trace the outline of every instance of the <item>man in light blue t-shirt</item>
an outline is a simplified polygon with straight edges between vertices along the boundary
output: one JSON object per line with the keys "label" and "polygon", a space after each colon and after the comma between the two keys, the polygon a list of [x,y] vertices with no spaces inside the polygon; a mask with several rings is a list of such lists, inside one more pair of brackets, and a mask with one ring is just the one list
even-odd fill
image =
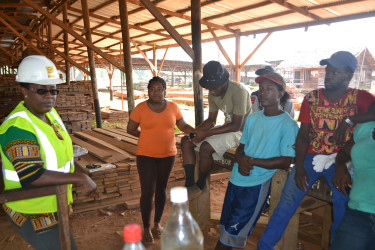
{"label": "man in light blue t-shirt", "polygon": [[285,95],[285,83],[282,77],[278,73],[270,72],[270,73],[257,77],[255,82],[259,83],[259,100],[264,109],[247,117],[240,144],[236,151],[236,162],[233,168],[229,181],[224,201],[219,230],[220,237],[215,249],[222,249],[243,248],[256,223],[260,216],[270,191],[271,178],[278,169],[287,169],[290,165],[295,154],[294,146],[298,130],[298,126],[295,120],[292,119],[289,114],[283,111],[280,106],[280,99]]}

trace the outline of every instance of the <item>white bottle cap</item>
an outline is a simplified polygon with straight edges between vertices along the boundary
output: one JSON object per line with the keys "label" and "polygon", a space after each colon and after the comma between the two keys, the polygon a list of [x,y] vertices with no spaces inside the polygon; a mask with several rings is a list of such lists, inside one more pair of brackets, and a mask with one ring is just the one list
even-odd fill
{"label": "white bottle cap", "polygon": [[174,203],[182,203],[187,202],[188,198],[187,188],[185,187],[173,187],[172,189],[171,187],[170,194],[171,202]]}

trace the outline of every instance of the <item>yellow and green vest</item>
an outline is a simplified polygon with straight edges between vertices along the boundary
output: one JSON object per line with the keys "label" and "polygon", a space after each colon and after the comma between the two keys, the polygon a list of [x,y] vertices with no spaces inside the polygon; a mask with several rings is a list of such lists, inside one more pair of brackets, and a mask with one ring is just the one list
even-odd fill
{"label": "yellow and green vest", "polygon": [[[44,162],[44,167],[46,170],[55,171],[66,173],[70,173],[74,172],[73,155],[72,141],[61,119],[54,108],[49,112],[45,114],[53,126],[57,127],[58,131],[63,138],[63,140],[58,139],[54,130],[50,125],[44,122],[31,113],[24,105],[22,100],[17,106],[9,115],[5,121],[0,127],[0,134],[4,134],[12,126],[28,131],[34,134],[37,138],[40,148],[41,157]],[[5,203],[8,207],[20,213],[29,214],[51,213],[57,211],[57,202],[56,195],[50,195],[41,197]],[[2,162],[3,177],[6,190],[21,188],[21,185],[17,173],[2,148],[0,147]],[[68,203],[73,203],[72,194],[72,185],[68,184]]]}

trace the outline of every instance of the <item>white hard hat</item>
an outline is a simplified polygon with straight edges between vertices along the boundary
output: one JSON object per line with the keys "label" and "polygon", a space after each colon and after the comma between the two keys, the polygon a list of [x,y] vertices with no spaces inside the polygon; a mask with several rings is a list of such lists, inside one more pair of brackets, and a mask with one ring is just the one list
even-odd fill
{"label": "white hard hat", "polygon": [[53,62],[44,56],[38,55],[32,55],[24,58],[18,67],[18,71],[16,77],[16,82],[32,83],[42,85],[51,85],[60,84],[64,82],[60,79],[56,68]]}

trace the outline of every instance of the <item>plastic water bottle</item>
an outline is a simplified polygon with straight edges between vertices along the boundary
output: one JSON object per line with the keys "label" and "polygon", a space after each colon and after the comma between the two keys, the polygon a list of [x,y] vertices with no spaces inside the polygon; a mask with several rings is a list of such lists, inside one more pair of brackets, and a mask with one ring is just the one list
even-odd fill
{"label": "plastic water bottle", "polygon": [[142,237],[141,228],[138,224],[130,224],[125,226],[123,232],[124,236],[124,240],[125,244],[122,250],[146,250],[141,241]]}
{"label": "plastic water bottle", "polygon": [[186,187],[173,187],[171,190],[171,202],[173,203],[172,212],[167,221],[162,233],[161,240],[161,250],[203,250],[203,235],[198,225],[192,216],[188,208],[187,202],[188,198],[187,191]]}

